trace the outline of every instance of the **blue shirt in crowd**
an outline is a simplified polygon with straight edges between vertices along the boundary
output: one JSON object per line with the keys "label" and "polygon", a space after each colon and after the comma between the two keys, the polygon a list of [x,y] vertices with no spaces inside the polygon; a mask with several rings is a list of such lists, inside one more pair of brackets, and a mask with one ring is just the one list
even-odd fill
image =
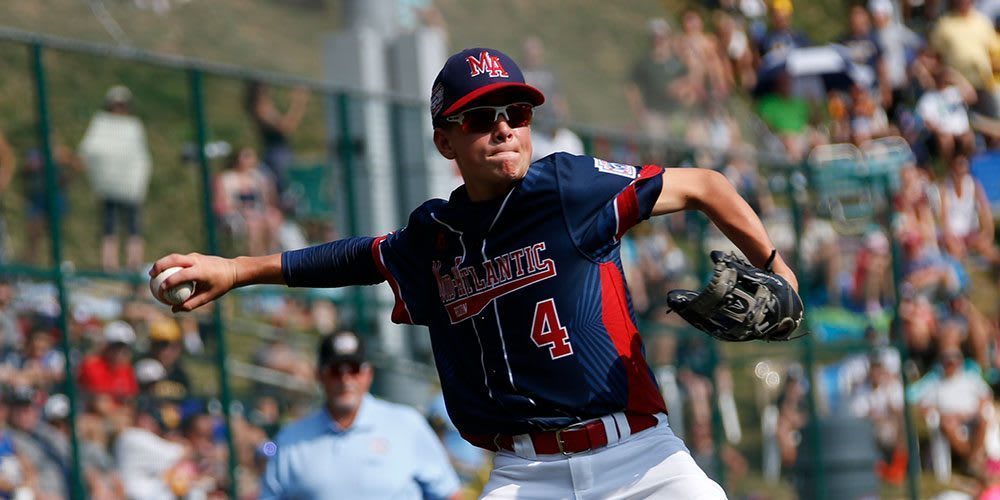
{"label": "blue shirt in crowd", "polygon": [[260,499],[387,499],[441,499],[449,497],[459,489],[459,481],[449,462],[444,448],[424,418],[412,408],[383,401],[366,394],[351,426],[345,430],[340,429],[324,407],[283,429],[275,439],[276,446],[266,451],[271,455],[262,481]]}

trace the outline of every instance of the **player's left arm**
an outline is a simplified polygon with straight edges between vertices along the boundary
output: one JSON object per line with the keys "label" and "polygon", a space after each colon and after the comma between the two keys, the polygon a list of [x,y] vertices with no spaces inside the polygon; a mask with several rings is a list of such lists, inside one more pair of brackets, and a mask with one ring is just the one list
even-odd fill
{"label": "player's left arm", "polygon": [[[730,239],[756,267],[764,267],[774,247],[759,217],[722,174],[714,170],[697,168],[671,168],[663,170],[662,179],[662,188],[652,210],[652,215],[661,215],[689,209],[701,210]],[[798,282],[793,272],[778,253],[773,261],[773,271],[785,278],[794,289],[798,291]]]}

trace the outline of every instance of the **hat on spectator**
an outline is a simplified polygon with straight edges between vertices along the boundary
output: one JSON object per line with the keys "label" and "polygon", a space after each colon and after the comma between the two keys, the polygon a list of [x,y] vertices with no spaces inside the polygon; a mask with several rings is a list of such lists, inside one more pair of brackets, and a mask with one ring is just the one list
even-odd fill
{"label": "hat on spectator", "polygon": [[43,415],[46,421],[54,421],[66,419],[69,415],[70,411],[70,402],[68,397],[63,394],[53,394],[47,399],[43,408]]}
{"label": "hat on spectator", "polygon": [[149,327],[149,336],[151,341],[156,342],[175,342],[180,340],[182,334],[180,326],[172,319],[164,317],[153,321]]}
{"label": "hat on spectator", "polygon": [[165,379],[167,375],[165,368],[158,360],[150,358],[146,358],[137,362],[135,366],[135,371],[136,381],[141,385],[147,385]]}
{"label": "hat on spectator", "polygon": [[115,85],[108,90],[105,95],[105,102],[108,104],[122,104],[131,102],[133,95],[129,88],[123,85]]}
{"label": "hat on spectator", "polygon": [[771,3],[771,10],[777,13],[786,15],[790,15],[794,12],[793,4],[791,0],[773,0]]}
{"label": "hat on spectator", "polygon": [[318,357],[318,366],[321,367],[343,363],[364,363],[366,360],[363,343],[360,337],[355,333],[351,331],[342,331],[323,337],[320,342]]}
{"label": "hat on spectator", "polygon": [[107,344],[124,344],[131,345],[135,340],[135,331],[129,324],[121,320],[117,320],[107,324],[104,328],[104,337]]}
{"label": "hat on spectator", "polygon": [[7,394],[5,400],[11,405],[16,405],[20,406],[31,405],[34,401],[36,393],[31,387],[23,386],[19,386],[11,389]]}
{"label": "hat on spectator", "polygon": [[513,59],[496,49],[478,47],[465,49],[449,57],[433,82],[431,97],[431,119],[436,120],[454,114],[479,97],[501,90],[510,90],[522,94],[525,101],[535,106],[541,105],[545,99],[541,91],[526,83],[523,74]]}
{"label": "hat on spectator", "polygon": [[665,36],[669,34],[671,30],[671,26],[667,20],[663,18],[652,18],[647,23],[647,29],[650,35],[657,36]]}
{"label": "hat on spectator", "polygon": [[872,14],[876,15],[891,16],[893,13],[893,6],[891,0],[869,0],[868,5],[868,9]]}

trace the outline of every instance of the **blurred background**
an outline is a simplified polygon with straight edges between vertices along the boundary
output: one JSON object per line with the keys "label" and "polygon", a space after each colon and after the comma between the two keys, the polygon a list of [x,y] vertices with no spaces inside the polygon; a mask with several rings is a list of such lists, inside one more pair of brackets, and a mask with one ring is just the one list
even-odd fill
{"label": "blurred background", "polygon": [[[313,376],[318,335],[349,328],[368,338],[377,370],[374,394],[419,408],[439,433],[471,499],[486,481],[491,457],[461,442],[443,410],[426,332],[390,324],[390,289],[297,290],[264,286],[241,289],[195,314],[173,315],[148,292],[146,272],[155,258],[174,251],[256,256],[358,234],[381,234],[405,225],[407,213],[428,197],[444,197],[460,183],[456,169],[435,152],[428,113],[430,84],[447,55],[471,45],[499,48],[519,62],[528,81],[548,96],[532,124],[536,157],[563,150],[624,163],[721,170],[752,205],[799,276],[809,337],[785,344],[721,345],[664,312],[667,290],[699,287],[709,273],[708,250],[732,247],[705,218],[690,214],[661,217],[635,227],[622,242],[622,258],[650,360],[670,410],[671,423],[703,468],[735,498],[1000,498],[1000,420],[995,392],[1000,386],[1000,255],[995,228],[1000,201],[1000,2],[963,0],[773,1],[411,0],[10,0],[0,3],[0,481],[6,498],[122,498],[131,481],[161,481],[179,498],[253,498],[276,431],[321,401]],[[194,454],[152,478],[133,465],[144,458],[119,440],[137,427],[190,448]]]}

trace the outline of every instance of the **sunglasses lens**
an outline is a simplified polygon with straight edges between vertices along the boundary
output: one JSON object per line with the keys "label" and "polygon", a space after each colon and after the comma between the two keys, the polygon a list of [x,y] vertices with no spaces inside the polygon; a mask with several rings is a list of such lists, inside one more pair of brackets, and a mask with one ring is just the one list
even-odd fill
{"label": "sunglasses lens", "polygon": [[356,362],[342,362],[333,364],[327,366],[327,369],[333,374],[356,374],[360,373],[361,369],[361,364]]}
{"label": "sunglasses lens", "polygon": [[533,114],[532,106],[525,104],[514,104],[507,107],[508,123],[510,127],[515,128],[523,127],[530,124]]}
{"label": "sunglasses lens", "polygon": [[[480,109],[472,109],[465,112],[462,124],[462,128],[465,133],[486,133],[491,131],[498,118],[497,111],[493,108],[482,108]],[[513,104],[505,107],[505,111],[507,116],[508,125],[513,128],[517,128],[526,126],[531,123],[532,113],[532,106],[528,104]]]}
{"label": "sunglasses lens", "polygon": [[492,128],[496,118],[496,113],[494,109],[490,108],[476,109],[469,110],[464,113],[464,118],[462,124],[463,131],[467,133],[484,133],[489,132]]}

